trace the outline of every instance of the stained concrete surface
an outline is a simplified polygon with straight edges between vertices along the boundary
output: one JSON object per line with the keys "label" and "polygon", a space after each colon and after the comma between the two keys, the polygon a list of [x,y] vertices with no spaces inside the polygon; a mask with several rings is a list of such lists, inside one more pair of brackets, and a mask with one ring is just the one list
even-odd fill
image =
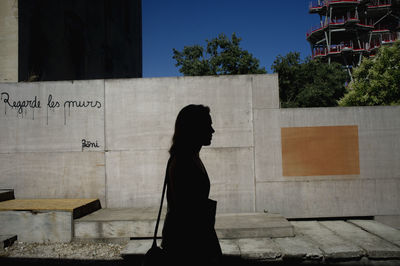
{"label": "stained concrete surface", "polygon": [[[393,243],[400,232],[394,228],[392,232],[395,235],[387,239],[383,238],[373,233],[367,232],[362,224],[369,224],[369,221],[303,221],[299,222],[290,222],[294,227],[296,233],[295,237],[273,238],[253,238],[227,239],[219,240],[226,260],[232,259],[239,263],[254,263],[262,265],[274,264],[293,265],[303,264],[322,265],[400,265],[400,246]],[[121,254],[125,258],[142,256],[151,247],[151,240],[131,240]],[[380,228],[385,232],[389,229],[384,226],[380,226],[372,222],[375,226],[375,233],[382,235]],[[188,244],[195,240],[188,239]]]}
{"label": "stained concrete surface", "polygon": [[[140,238],[153,237],[158,208],[108,208],[106,209],[101,209],[86,216],[74,221],[74,233],[75,239],[90,241],[91,240],[108,239],[112,239],[116,241],[123,241],[131,237]],[[293,227],[285,218],[278,214],[256,213],[233,213],[229,214],[217,214],[215,227],[217,234],[220,239],[232,239],[270,237],[285,237],[294,236],[294,232]],[[166,211],[164,207],[162,216],[158,233],[161,238],[163,223],[163,218]]]}
{"label": "stained concrete surface", "polygon": [[101,208],[100,203],[98,199],[13,199],[0,202],[0,235],[18,235],[19,240],[25,242],[34,243],[63,242],[67,243],[71,241],[74,235],[74,226],[73,222],[74,218],[78,218]]}
{"label": "stained concrete surface", "polygon": [[[221,239],[220,242],[224,256],[221,265],[305,265],[349,265],[394,266],[400,265],[400,247],[396,242],[400,231],[386,226],[371,220],[346,220],[334,221],[291,221],[295,231],[295,237],[271,238],[257,238]],[[121,254],[123,260],[106,261],[102,260],[73,260],[52,258],[48,259],[31,258],[27,259],[17,258],[0,258],[1,265],[44,265],[122,265],[139,266],[144,255],[151,246],[152,240],[131,240]],[[195,241],[189,237],[187,242]]]}
{"label": "stained concrete surface", "polygon": [[219,239],[229,239],[252,238],[269,237],[273,238],[294,236],[293,226],[282,216],[278,214],[260,213],[239,213],[235,214],[217,214],[216,219],[215,228]]}
{"label": "stained concrete surface", "polygon": [[0,211],[0,234],[5,235],[14,234],[18,236],[18,240],[24,242],[37,242],[41,243],[48,242],[63,242],[67,243],[71,241],[73,236],[72,223],[72,213],[67,211],[50,211],[42,212],[20,211]]}

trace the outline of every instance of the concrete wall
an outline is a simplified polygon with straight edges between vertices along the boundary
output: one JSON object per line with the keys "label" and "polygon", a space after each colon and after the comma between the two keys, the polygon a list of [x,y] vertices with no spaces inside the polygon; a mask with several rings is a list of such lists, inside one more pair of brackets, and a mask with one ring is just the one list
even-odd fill
{"label": "concrete wall", "polygon": [[[290,109],[255,109],[256,180],[257,211],[266,209],[272,212],[278,212],[287,217],[317,217],[381,215],[399,214],[400,207],[400,107],[369,107]],[[287,177],[282,175],[281,128],[288,127],[336,126],[339,125],[358,125],[360,175],[343,175],[301,176]]]}
{"label": "concrete wall", "polygon": [[17,235],[18,241],[27,242],[45,243],[54,242],[62,242],[67,243],[71,241],[73,237],[73,220],[72,213],[67,211],[57,211],[39,212],[35,213],[30,211],[0,211],[0,235]]}
{"label": "concrete wall", "polygon": [[[80,197],[99,198],[104,206],[105,202],[104,106],[104,81],[100,80],[90,81],[25,83],[0,83],[0,122],[1,126],[0,133],[0,187],[14,187],[16,198],[45,198]],[[98,147],[82,148],[82,140],[90,141],[96,143]]]}
{"label": "concrete wall", "polygon": [[[301,217],[352,216],[391,216],[400,214],[400,151],[400,107],[379,107],[279,109],[278,80],[276,75],[243,75],[238,76],[153,78],[148,79],[96,80],[73,82],[7,83],[0,84],[2,96],[0,103],[0,187],[14,187],[17,198],[32,197],[96,197],[100,199],[103,207],[135,207],[156,206],[159,202],[165,168],[176,116],[180,109],[190,103],[200,103],[210,106],[215,132],[212,145],[202,150],[201,155],[206,166],[211,180],[211,197],[218,200],[218,212],[242,212],[265,211],[280,213],[289,218]],[[345,125],[358,127],[359,175],[283,176],[281,128],[341,126]],[[23,100],[30,101],[30,107],[9,107]],[[86,141],[87,147],[82,147],[82,140]],[[35,108],[39,99],[41,107]]]}
{"label": "concrete wall", "polygon": [[18,0],[2,0],[0,3],[0,82],[14,82],[18,81]]}
{"label": "concrete wall", "polygon": [[[202,153],[213,183],[212,190],[213,196],[219,200],[219,209],[225,211],[253,211],[255,207],[254,188],[254,161],[253,116],[252,112],[253,90],[260,88],[257,83],[268,83],[275,80],[275,76],[266,76],[211,77],[205,78],[183,78],[120,80],[106,81],[105,87],[106,97],[106,147],[108,151],[106,156],[108,185],[107,194],[107,207],[119,207],[157,205],[162,185],[167,158],[176,116],[181,108],[191,103],[199,103],[210,106],[216,131],[211,148],[204,149]],[[274,96],[277,100],[276,90]],[[122,167],[112,167],[117,165]]]}

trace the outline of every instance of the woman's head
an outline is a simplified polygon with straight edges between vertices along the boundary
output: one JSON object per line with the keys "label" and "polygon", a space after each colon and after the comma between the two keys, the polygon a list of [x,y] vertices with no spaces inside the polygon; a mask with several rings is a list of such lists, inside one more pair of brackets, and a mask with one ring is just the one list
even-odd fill
{"label": "woman's head", "polygon": [[209,107],[201,105],[195,105],[191,104],[183,108],[179,113],[176,120],[175,125],[175,130],[172,141],[172,145],[170,149],[170,155],[175,154],[183,152],[189,152],[193,151],[200,150],[201,146],[207,146],[211,144],[212,135],[215,131],[212,127],[212,122]]}

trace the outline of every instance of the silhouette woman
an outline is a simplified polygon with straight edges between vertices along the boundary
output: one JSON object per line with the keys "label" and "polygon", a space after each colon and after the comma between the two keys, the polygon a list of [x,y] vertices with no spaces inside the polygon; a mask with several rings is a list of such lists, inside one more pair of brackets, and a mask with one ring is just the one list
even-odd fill
{"label": "silhouette woman", "polygon": [[209,199],[210,183],[206,170],[199,156],[202,146],[207,146],[211,144],[212,135],[215,131],[212,127],[212,122],[209,108],[202,105],[188,105],[181,110],[177,116],[168,165],[167,176],[167,197],[168,209],[164,223],[161,245],[173,265],[217,265],[222,255],[218,239],[214,227],[215,222],[216,202]]}

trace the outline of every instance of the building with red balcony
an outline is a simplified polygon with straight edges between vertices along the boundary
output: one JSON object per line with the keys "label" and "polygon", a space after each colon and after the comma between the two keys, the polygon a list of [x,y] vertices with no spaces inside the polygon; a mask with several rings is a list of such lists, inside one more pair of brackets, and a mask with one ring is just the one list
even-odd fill
{"label": "building with red balcony", "polygon": [[306,37],[311,46],[313,58],[320,58],[328,62],[338,62],[346,66],[351,77],[351,68],[358,66],[361,62],[363,57],[373,57],[380,46],[390,44],[400,38],[400,0],[315,0],[310,3],[309,9],[309,13],[319,15],[320,23],[309,30]]}

